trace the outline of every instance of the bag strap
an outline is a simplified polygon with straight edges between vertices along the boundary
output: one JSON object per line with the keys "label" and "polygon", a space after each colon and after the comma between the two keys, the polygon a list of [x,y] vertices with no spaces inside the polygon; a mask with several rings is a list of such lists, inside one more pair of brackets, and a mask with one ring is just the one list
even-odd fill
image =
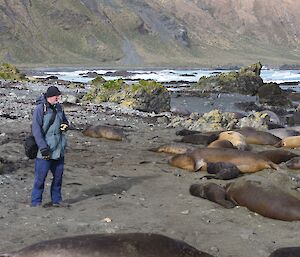
{"label": "bag strap", "polygon": [[56,113],[57,113],[56,109],[53,109],[53,112],[51,117],[49,121],[49,123],[47,127],[44,132],[45,136],[46,135],[49,129],[53,123],[56,117]]}

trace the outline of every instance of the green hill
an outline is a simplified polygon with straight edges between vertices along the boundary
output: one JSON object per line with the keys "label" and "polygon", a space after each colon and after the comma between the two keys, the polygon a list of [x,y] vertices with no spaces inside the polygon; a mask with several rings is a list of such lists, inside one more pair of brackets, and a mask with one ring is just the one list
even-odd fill
{"label": "green hill", "polygon": [[195,66],[200,67],[238,65],[244,65],[260,61],[267,65],[294,64],[299,63],[300,51],[300,2],[295,0],[272,1],[206,0],[129,0],[69,0],[51,1],[29,0],[2,0],[0,4],[0,61],[22,66],[125,66],[133,67],[161,66]]}

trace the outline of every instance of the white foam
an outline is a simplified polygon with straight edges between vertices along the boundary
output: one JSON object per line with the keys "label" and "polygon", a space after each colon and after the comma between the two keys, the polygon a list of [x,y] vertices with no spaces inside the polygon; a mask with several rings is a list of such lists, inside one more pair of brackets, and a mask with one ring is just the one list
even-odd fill
{"label": "white foam", "polygon": [[[90,69],[83,70],[69,71],[55,71],[45,73],[48,75],[54,75],[63,80],[75,81],[82,82],[87,82],[93,79],[85,77],[79,74],[85,74],[89,72],[96,72],[104,77],[104,79],[109,80],[119,79],[121,78],[129,80],[154,80],[161,83],[165,83],[169,82],[178,81],[193,83],[197,82],[202,76],[210,76],[216,73],[224,72],[228,72],[230,71],[218,70],[198,70],[194,69],[186,70],[182,69],[178,70],[174,69],[150,70],[127,70],[130,72],[135,74],[126,77],[120,76],[104,76],[108,72],[114,72],[118,70]],[[277,70],[267,69],[261,71],[261,76],[264,82],[274,82],[279,83],[300,81],[300,70]]]}

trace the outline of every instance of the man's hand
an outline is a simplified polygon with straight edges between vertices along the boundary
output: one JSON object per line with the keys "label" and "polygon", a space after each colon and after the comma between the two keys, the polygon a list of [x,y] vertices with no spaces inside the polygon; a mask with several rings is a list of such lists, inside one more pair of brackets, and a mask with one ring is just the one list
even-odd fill
{"label": "man's hand", "polygon": [[69,126],[67,125],[69,124],[62,123],[60,126],[60,130],[63,132],[67,131]]}
{"label": "man's hand", "polygon": [[46,148],[44,149],[39,150],[41,151],[42,157],[44,160],[49,160],[50,158],[50,153],[49,149]]}

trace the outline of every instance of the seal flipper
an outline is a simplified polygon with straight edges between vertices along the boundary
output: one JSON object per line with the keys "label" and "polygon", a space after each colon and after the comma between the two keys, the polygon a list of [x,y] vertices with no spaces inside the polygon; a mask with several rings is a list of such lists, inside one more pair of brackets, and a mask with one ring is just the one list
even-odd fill
{"label": "seal flipper", "polygon": [[275,170],[280,170],[280,166],[270,161],[269,163],[268,161],[268,163],[270,167],[271,168]]}

